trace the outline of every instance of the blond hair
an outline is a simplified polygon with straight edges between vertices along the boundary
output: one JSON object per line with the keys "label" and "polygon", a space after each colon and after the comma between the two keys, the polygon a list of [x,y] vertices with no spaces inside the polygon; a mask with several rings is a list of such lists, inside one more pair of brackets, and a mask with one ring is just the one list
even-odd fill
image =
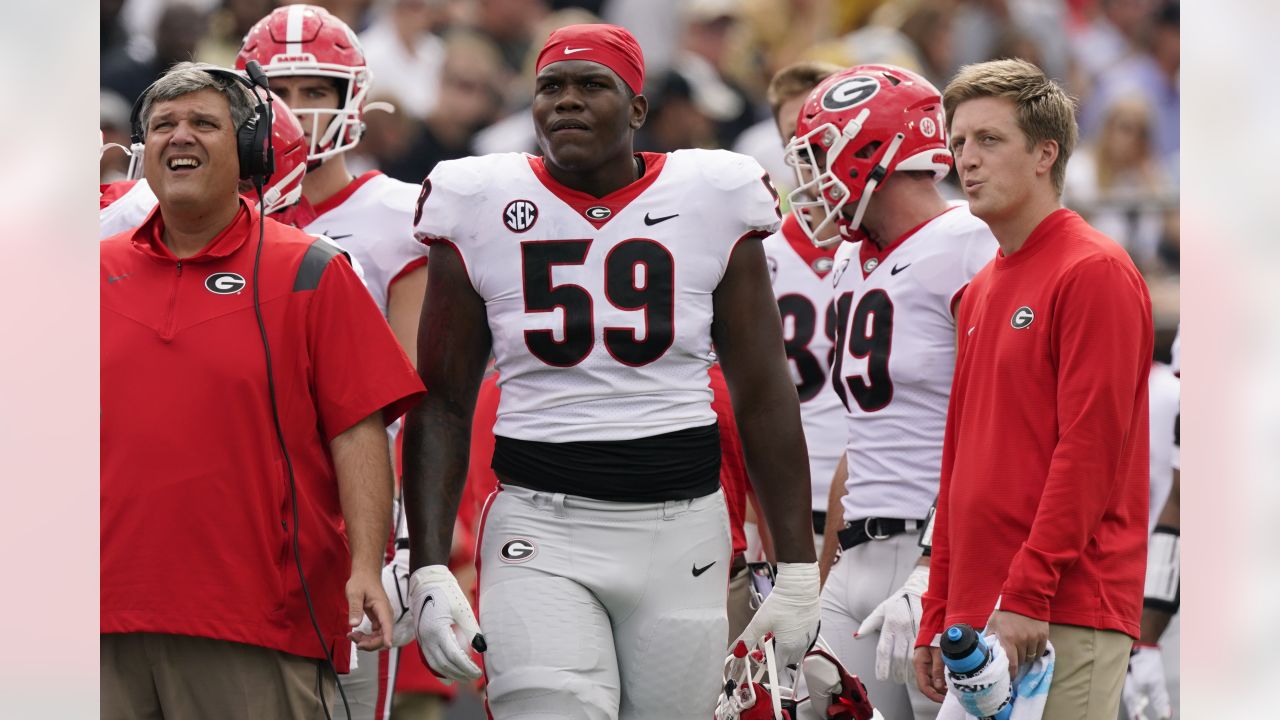
{"label": "blond hair", "polygon": [[1026,144],[1029,151],[1038,143],[1045,140],[1055,141],[1058,146],[1058,155],[1051,170],[1051,179],[1058,196],[1063,192],[1067,162],[1077,142],[1078,128],[1075,116],[1076,101],[1034,64],[1021,59],[1004,59],[963,66],[945,88],[942,96],[949,136],[956,107],[966,101],[984,97],[1007,98],[1013,102],[1018,126],[1026,138]]}
{"label": "blond hair", "polygon": [[787,66],[778,71],[771,80],[766,91],[766,98],[775,120],[782,105],[797,96],[805,96],[826,78],[844,69],[837,65],[819,61],[802,61]]}

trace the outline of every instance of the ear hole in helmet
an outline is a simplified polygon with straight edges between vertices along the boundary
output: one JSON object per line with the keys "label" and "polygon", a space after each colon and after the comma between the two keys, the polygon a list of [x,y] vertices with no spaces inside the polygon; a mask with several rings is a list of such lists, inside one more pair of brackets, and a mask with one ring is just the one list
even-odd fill
{"label": "ear hole in helmet", "polygon": [[878,140],[874,140],[861,147],[854,155],[855,158],[863,159],[867,159],[872,157],[878,149],[882,146],[882,142]]}

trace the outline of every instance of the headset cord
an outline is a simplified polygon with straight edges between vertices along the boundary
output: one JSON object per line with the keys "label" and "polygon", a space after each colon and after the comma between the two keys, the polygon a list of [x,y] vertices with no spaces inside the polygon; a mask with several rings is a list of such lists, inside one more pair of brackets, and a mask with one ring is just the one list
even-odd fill
{"label": "headset cord", "polygon": [[[326,665],[333,676],[348,719],[352,717],[347,698],[327,644],[320,629],[306,580],[301,560],[299,536],[299,515],[296,482],[279,415],[268,337],[259,299],[259,269],[264,240],[266,218],[263,207],[263,179],[258,175],[254,179],[260,213],[258,221],[259,227],[259,237],[254,260],[252,289],[254,310],[265,354],[268,392],[277,439],[286,467],[289,483],[293,521],[292,534],[292,549],[296,568],[312,626],[321,647]],[[326,719],[332,720],[322,688],[317,688]]]}

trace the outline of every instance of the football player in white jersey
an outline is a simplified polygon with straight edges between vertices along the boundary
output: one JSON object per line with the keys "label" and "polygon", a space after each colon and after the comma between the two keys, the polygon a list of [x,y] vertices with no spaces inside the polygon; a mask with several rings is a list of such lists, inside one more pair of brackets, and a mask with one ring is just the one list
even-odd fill
{"label": "football player in white jersey", "polygon": [[[839,560],[830,568],[822,593],[822,633],[846,668],[863,679],[877,708],[889,718],[933,718],[940,707],[914,687],[912,653],[928,569],[917,542],[938,490],[944,429],[955,356],[956,331],[954,314],[960,295],[973,275],[994,256],[997,244],[989,229],[963,206],[951,206],[935,187],[952,166],[945,139],[940,92],[918,74],[890,65],[862,65],[837,73],[815,88],[804,103],[788,153],[801,184],[791,195],[792,211],[803,231],[818,244],[838,243],[832,276],[839,325],[830,379],[845,408],[847,479],[833,484],[822,561],[830,564],[840,547]],[[839,236],[823,240],[834,225]]]}
{"label": "football player in white jersey", "polygon": [[[774,291],[783,323],[786,352],[801,405],[801,416],[808,448],[815,547],[820,550],[825,527],[830,486],[844,447],[843,407],[829,380],[836,329],[836,308],[830,280],[835,246],[821,247],[810,241],[791,214],[786,214],[780,231],[765,239],[763,245]],[[843,68],[822,62],[802,62],[785,67],[775,74],[768,87],[767,96],[784,147],[795,134],[797,116],[810,91],[824,79]]]}
{"label": "football player in white jersey", "polygon": [[[796,394],[787,371],[779,319],[759,239],[778,228],[777,199],[758,162],[726,151],[683,150],[667,154],[633,153],[632,141],[647,112],[641,50],[629,31],[612,25],[573,25],[553,31],[539,55],[532,113],[542,155],[500,154],[439,163],[424,184],[416,232],[434,247],[419,344],[419,369],[432,391],[407,420],[405,486],[413,564],[410,592],[420,647],[434,671],[462,681],[481,675],[467,649],[484,650],[488,707],[495,718],[709,719],[722,686],[730,538],[719,478],[720,450],[707,373],[715,351],[728,382],[752,480],[766,513],[779,564],[776,585],[742,635],[752,646],[771,631],[783,662],[795,664],[817,636],[818,571],[810,527],[804,439]],[[480,623],[446,567],[451,531],[466,469],[474,398],[491,350],[502,382],[493,466],[502,484],[486,505],[478,551]]]}
{"label": "football player in white jersey", "polygon": [[[344,153],[357,145],[364,131],[364,111],[388,107],[366,101],[373,79],[357,37],[344,22],[320,6],[298,4],[280,7],[256,23],[246,35],[236,59],[237,69],[254,59],[261,65],[272,90],[286,101],[300,120],[308,148],[308,167],[301,191],[316,215],[302,229],[331,238],[361,264],[368,289],[410,358],[414,357],[420,306],[426,283],[427,251],[412,235],[412,218],[419,188],[372,171],[355,178],[347,169]],[[352,674],[343,680],[354,720],[370,720],[389,717],[398,652],[395,648],[374,653],[359,651]],[[397,646],[411,641],[410,619],[404,603],[408,565],[407,548],[402,548],[384,571],[383,579],[398,623],[392,639]],[[400,427],[398,421],[387,428],[392,445]],[[394,527],[403,529],[404,523],[398,512]]]}

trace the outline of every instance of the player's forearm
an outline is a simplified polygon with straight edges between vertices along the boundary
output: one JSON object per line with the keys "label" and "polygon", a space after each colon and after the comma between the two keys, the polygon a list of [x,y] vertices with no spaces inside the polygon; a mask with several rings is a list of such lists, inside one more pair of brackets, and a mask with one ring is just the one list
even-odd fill
{"label": "player's forearm", "polygon": [[1158,644],[1172,618],[1172,614],[1166,611],[1144,606],[1141,618],[1139,643],[1153,645]]}
{"label": "player's forearm", "polygon": [[447,564],[451,553],[453,530],[468,468],[471,424],[471,409],[445,397],[446,393],[429,393],[423,402],[406,418],[404,444],[404,499],[409,535],[412,570],[428,565]]}
{"label": "player's forearm", "polygon": [[796,469],[807,468],[805,441],[799,419],[798,403],[793,385],[786,383],[783,388],[770,392],[766,381],[759,398],[743,397],[741,404],[734,402],[749,473],[766,518],[778,562],[816,562],[816,555],[813,548],[811,511],[808,479]]}
{"label": "player's forearm", "polygon": [[385,432],[379,411],[334,438],[330,445],[336,473],[340,500],[351,556],[351,570],[353,574],[358,570],[375,573],[380,571],[390,529],[393,482]]}
{"label": "player's forearm", "polygon": [[823,544],[819,560],[821,580],[825,583],[825,579],[835,561],[838,545],[838,533],[843,524],[842,500],[846,492],[847,468],[847,454],[842,452],[836,469],[833,476],[829,492],[826,519],[823,536]]}
{"label": "player's forearm", "polygon": [[1156,524],[1180,529],[1180,470],[1176,468],[1172,472],[1172,483],[1169,496],[1159,516]]}

